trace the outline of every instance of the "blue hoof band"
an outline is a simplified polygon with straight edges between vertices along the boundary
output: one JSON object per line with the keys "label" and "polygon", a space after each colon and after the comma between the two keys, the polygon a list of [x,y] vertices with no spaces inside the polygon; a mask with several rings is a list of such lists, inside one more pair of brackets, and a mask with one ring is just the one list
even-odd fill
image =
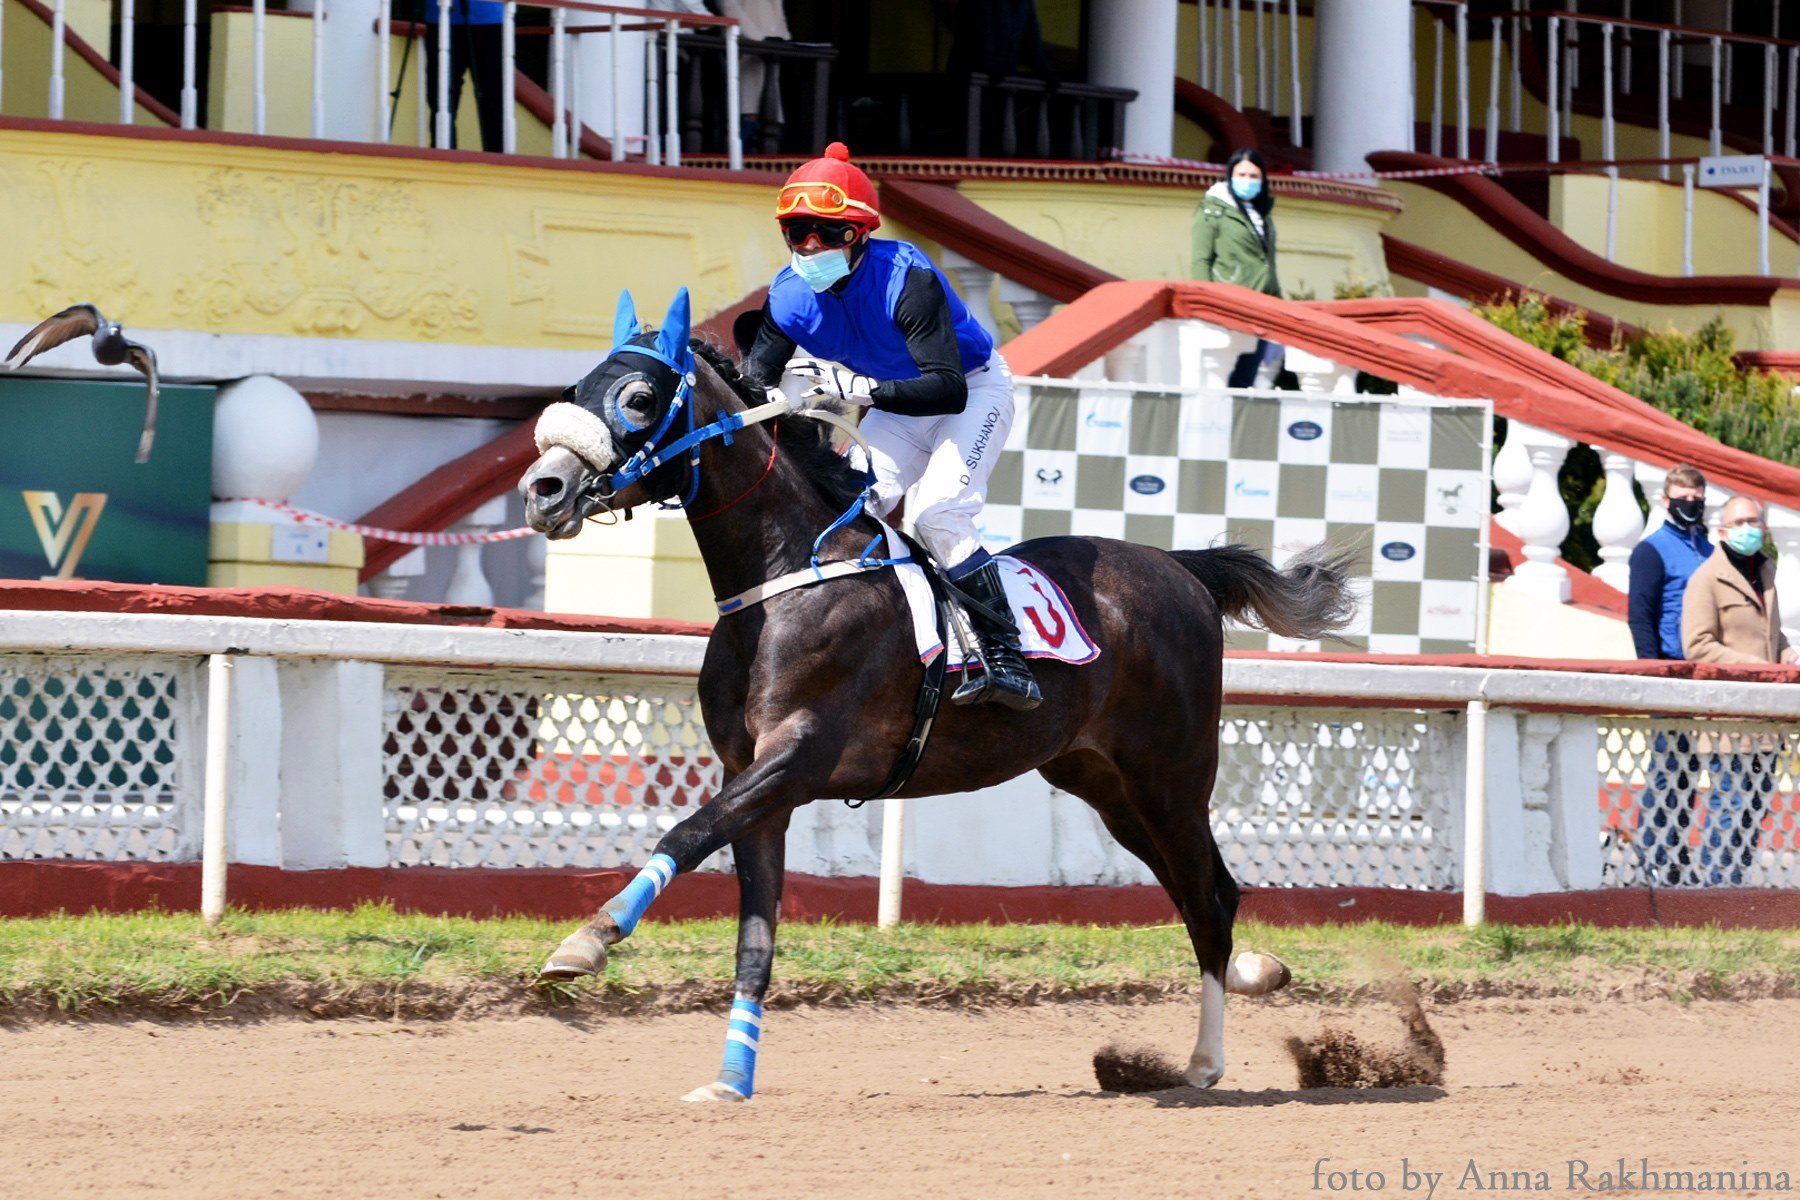
{"label": "blue hoof band", "polygon": [[603,909],[612,916],[619,928],[622,936],[628,937],[649,907],[678,873],[675,861],[668,855],[657,852],[631,882],[616,896],[604,904]]}
{"label": "blue hoof band", "polygon": [[755,1001],[739,998],[734,1000],[730,1016],[723,1062],[718,1081],[748,1097],[754,1094],[754,1079],[762,1020],[762,1006]]}

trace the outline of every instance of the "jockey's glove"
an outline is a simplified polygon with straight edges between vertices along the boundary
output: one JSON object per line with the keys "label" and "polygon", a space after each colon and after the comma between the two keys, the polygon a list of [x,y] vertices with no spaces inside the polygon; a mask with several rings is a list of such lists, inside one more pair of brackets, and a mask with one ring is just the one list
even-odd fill
{"label": "jockey's glove", "polygon": [[815,358],[800,358],[788,363],[787,372],[801,379],[815,381],[803,391],[802,402],[820,398],[865,407],[873,403],[872,393],[877,381],[866,375],[859,374],[841,366]]}

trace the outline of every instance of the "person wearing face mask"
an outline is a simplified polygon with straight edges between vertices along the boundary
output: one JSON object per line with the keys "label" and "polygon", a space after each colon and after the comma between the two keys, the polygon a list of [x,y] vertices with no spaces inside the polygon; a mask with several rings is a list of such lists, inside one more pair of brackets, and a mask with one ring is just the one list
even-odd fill
{"label": "person wearing face mask", "polygon": [[[1714,663],[1794,663],[1799,657],[1783,633],[1775,586],[1775,567],[1765,550],[1767,535],[1762,505],[1753,498],[1741,495],[1729,499],[1721,513],[1719,532],[1720,550],[1696,570],[1687,585],[1681,625],[1685,652],[1690,660]],[[1699,850],[1701,879],[1713,885],[1740,886],[1757,856],[1762,821],[1776,780],[1777,748],[1767,735],[1715,735],[1709,761],[1713,786],[1707,796],[1705,825]]]}
{"label": "person wearing face mask", "polygon": [[[1280,298],[1281,294],[1276,265],[1276,233],[1272,215],[1273,197],[1268,188],[1264,158],[1254,149],[1235,150],[1226,163],[1226,178],[1207,190],[1193,218],[1191,277],[1200,281],[1233,283]],[[1238,363],[1227,383],[1232,387],[1271,387],[1283,364],[1284,346],[1261,339],[1254,353]]]}
{"label": "person wearing face mask", "polygon": [[[1629,561],[1628,623],[1638,659],[1682,659],[1681,626],[1684,594],[1690,577],[1714,551],[1706,533],[1704,517],[1705,478],[1697,468],[1684,464],[1673,467],[1666,476],[1661,497],[1668,519],[1635,546]],[[1691,729],[1668,728],[1654,734],[1651,769],[1632,835],[1640,865],[1649,882],[1674,885],[1690,881],[1690,840],[1700,766],[1696,733]]]}
{"label": "person wearing face mask", "polygon": [[1020,711],[1037,707],[1041,698],[1010,619],[998,567],[982,544],[975,521],[985,502],[987,484],[1014,421],[1012,375],[989,337],[929,257],[909,242],[871,237],[880,224],[878,193],[842,143],[835,142],[818,158],[795,170],[777,195],[776,217],[792,256],[771,285],[744,362],[744,375],[759,386],[774,387],[786,372],[808,382],[800,403],[817,397],[868,408],[859,425],[871,449],[876,480],[870,504],[885,519],[915,487],[910,513],[918,536],[952,582],[987,611],[968,609],[986,671],[969,671],[952,697],[954,703],[995,702]]}

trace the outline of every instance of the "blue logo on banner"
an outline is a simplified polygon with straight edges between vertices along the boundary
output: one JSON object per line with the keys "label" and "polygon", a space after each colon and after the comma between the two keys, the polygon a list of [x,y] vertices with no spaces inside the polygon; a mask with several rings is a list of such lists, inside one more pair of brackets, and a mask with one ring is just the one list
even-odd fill
{"label": "blue logo on banner", "polygon": [[1233,484],[1233,491],[1237,494],[1247,496],[1270,496],[1270,491],[1266,488],[1253,487],[1246,480],[1240,479]]}
{"label": "blue logo on banner", "polygon": [[1101,417],[1097,411],[1089,411],[1084,418],[1084,423],[1093,428],[1118,429],[1123,428],[1123,422],[1117,419]]}
{"label": "blue logo on banner", "polygon": [[1399,562],[1407,561],[1416,555],[1417,551],[1414,546],[1405,542],[1395,541],[1384,544],[1380,549],[1382,556],[1390,561]]}
{"label": "blue logo on banner", "polygon": [[1315,440],[1322,436],[1323,430],[1319,424],[1311,421],[1299,421],[1292,424],[1288,427],[1288,434],[1296,440],[1305,441]]}
{"label": "blue logo on banner", "polygon": [[1156,495],[1165,489],[1166,483],[1163,479],[1154,475],[1145,474],[1133,478],[1128,482],[1131,490],[1142,495]]}

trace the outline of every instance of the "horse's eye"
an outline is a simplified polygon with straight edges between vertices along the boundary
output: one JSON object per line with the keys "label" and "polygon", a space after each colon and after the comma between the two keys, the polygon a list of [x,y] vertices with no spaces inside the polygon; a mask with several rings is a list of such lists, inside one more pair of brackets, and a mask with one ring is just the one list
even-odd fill
{"label": "horse's eye", "polygon": [[654,416],[657,408],[658,400],[654,387],[646,380],[635,380],[628,383],[622,388],[617,401],[619,408],[639,427],[647,425]]}

